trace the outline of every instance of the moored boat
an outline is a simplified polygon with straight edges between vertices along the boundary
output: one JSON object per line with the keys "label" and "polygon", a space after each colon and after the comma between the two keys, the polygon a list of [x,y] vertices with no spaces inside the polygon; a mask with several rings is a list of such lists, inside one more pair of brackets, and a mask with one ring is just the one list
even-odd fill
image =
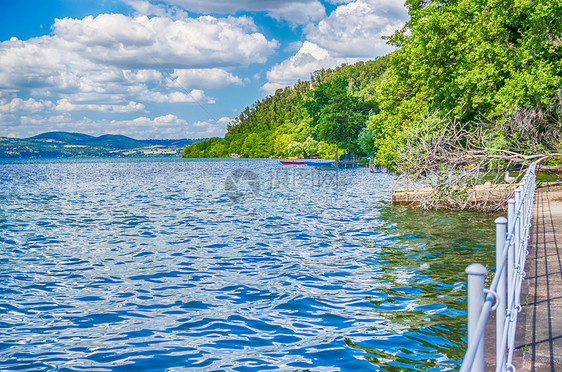
{"label": "moored boat", "polygon": [[296,161],[280,160],[281,164],[286,165],[303,165],[306,163],[303,161]]}
{"label": "moored boat", "polygon": [[305,164],[309,166],[331,166],[333,163],[334,162],[316,161],[305,161]]}

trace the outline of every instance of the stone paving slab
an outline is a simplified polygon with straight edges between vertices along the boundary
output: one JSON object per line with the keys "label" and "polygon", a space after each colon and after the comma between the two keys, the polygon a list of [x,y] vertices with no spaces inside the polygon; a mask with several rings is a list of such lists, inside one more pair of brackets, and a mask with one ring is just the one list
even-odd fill
{"label": "stone paving slab", "polygon": [[521,301],[523,306],[518,327],[518,337],[516,341],[518,352],[523,354],[521,359],[516,360],[515,365],[518,371],[562,371],[562,189],[538,189],[535,198],[535,207],[531,232],[531,239],[526,267],[527,275]]}

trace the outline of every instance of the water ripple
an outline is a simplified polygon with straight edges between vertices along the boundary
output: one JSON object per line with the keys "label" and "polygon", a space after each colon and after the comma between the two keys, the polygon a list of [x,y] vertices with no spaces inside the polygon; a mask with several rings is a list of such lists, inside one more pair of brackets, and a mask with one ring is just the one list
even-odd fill
{"label": "water ripple", "polygon": [[[470,261],[490,262],[491,221],[479,215],[439,212],[428,214],[387,206],[392,177],[385,174],[370,174],[363,169],[345,170],[329,174],[337,182],[324,188],[298,188],[294,183],[267,188],[272,177],[284,171],[290,177],[308,177],[311,172],[335,172],[330,170],[288,169],[276,161],[256,160],[223,161],[173,160],[98,160],[0,163],[0,358],[3,370],[53,371],[186,370],[234,370],[238,371],[293,370],[329,371],[344,370],[426,370],[443,371],[456,369],[465,346],[464,268]],[[248,204],[233,203],[223,189],[227,171],[241,167],[255,171],[263,185],[259,196]]]}

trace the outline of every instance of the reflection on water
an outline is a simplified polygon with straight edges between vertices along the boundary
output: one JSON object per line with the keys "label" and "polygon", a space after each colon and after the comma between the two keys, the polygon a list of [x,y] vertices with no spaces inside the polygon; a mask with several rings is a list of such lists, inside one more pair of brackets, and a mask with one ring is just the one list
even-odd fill
{"label": "reflection on water", "polygon": [[[465,348],[465,267],[472,262],[491,264],[492,218],[475,213],[441,211],[428,213],[387,205],[393,178],[385,174],[372,174],[362,169],[337,171],[282,167],[276,160],[119,160],[114,159],[0,163],[0,357],[6,370],[191,370],[382,370],[456,370]],[[234,169],[251,170],[261,187],[249,187],[253,198],[233,200],[224,185],[243,193],[242,177],[225,182]]]}
{"label": "reflection on water", "polygon": [[382,208],[380,218],[387,222],[379,228],[392,238],[388,244],[383,246],[376,262],[382,269],[377,281],[384,283],[375,299],[370,299],[376,309],[388,322],[379,328],[372,327],[375,336],[357,340],[349,338],[345,341],[349,346],[365,350],[370,361],[388,371],[445,369],[455,367],[454,361],[462,360],[466,346],[465,341],[466,336],[465,267],[474,262],[492,264],[491,248],[490,243],[494,235],[492,217],[475,212],[435,211],[428,212],[402,207],[387,206]]}

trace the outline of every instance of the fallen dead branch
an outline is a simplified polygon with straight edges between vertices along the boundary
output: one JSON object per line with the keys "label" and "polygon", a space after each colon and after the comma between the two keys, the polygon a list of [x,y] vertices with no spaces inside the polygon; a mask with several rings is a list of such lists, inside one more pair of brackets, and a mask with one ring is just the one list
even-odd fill
{"label": "fallen dead branch", "polygon": [[[425,192],[413,193],[413,204],[425,209],[439,208],[462,209],[470,208],[491,211],[504,207],[506,199],[511,197],[514,187],[505,187],[510,184],[516,183],[531,162],[543,162],[549,159],[558,158],[562,159],[562,153],[554,151],[562,142],[562,131],[560,126],[546,125],[530,112],[515,116],[524,123],[518,127],[509,120],[503,127],[504,142],[508,149],[489,146],[495,142],[494,133],[487,125],[464,124],[445,118],[439,118],[436,114],[426,117],[418,127],[410,129],[403,144],[398,150],[400,160],[396,165],[397,173],[401,174],[398,184],[401,188],[425,188]],[[542,125],[542,131],[537,130],[538,122]]]}

